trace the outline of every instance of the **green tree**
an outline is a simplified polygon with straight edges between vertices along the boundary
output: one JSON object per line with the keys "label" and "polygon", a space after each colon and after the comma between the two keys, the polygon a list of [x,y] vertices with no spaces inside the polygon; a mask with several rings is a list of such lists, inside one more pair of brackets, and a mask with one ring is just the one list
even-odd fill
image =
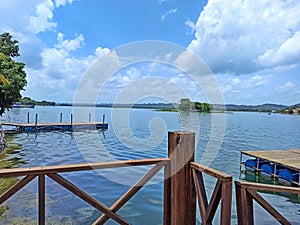
{"label": "green tree", "polygon": [[207,112],[211,111],[212,108],[210,104],[208,103],[203,103],[201,104],[202,108],[202,112]]}
{"label": "green tree", "polygon": [[12,36],[8,33],[7,32],[0,35],[0,52],[7,56],[11,57],[15,57],[20,56],[19,51],[18,41],[16,40],[12,40]]}
{"label": "green tree", "polygon": [[0,37],[0,73],[1,77],[0,88],[0,116],[6,111],[4,110],[11,108],[14,102],[19,100],[21,97],[20,91],[25,89],[24,88],[27,83],[26,80],[26,74],[24,70],[25,64],[14,60],[11,58],[19,56],[19,52],[18,41],[12,40],[12,36],[8,33],[3,33]]}
{"label": "green tree", "polygon": [[195,103],[195,107],[196,111],[202,111],[202,103],[200,102],[195,102],[194,105]]}

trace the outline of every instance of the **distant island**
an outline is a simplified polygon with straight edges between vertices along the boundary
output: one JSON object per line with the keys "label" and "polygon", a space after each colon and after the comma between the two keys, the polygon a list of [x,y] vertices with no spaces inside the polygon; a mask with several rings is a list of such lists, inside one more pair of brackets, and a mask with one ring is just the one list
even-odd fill
{"label": "distant island", "polygon": [[214,112],[237,111],[262,112],[274,113],[295,114],[300,114],[300,103],[292,105],[272,104],[270,103],[258,105],[248,105],[226,104],[213,104],[197,102],[193,102],[188,99],[181,99],[179,103],[139,103],[131,104],[109,103],[98,103],[94,104],[80,103],[60,103],[45,101],[37,101],[32,99],[28,97],[23,97],[20,101],[23,105],[28,105],[32,104],[40,106],[67,106],[90,107],[94,107],[117,108],[133,108],[150,109],[154,109],[160,111],[178,112],[182,111],[201,112]]}

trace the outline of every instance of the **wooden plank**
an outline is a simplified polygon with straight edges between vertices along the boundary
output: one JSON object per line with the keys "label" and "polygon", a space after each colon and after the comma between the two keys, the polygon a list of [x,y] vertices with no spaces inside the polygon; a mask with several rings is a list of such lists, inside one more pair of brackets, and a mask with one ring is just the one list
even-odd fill
{"label": "wooden plank", "polygon": [[45,225],[45,175],[39,175],[38,178],[38,193],[39,191],[38,200],[38,207],[39,215],[38,219],[39,225]]}
{"label": "wooden plank", "polygon": [[195,141],[195,133],[187,132],[168,132],[168,155],[171,160],[171,208],[170,213],[171,215],[170,220],[171,218],[170,225],[185,225],[187,224],[192,225],[196,225],[196,195],[195,188],[193,183],[192,174],[190,167],[190,162],[194,161]]}
{"label": "wooden plank", "polygon": [[88,203],[100,211],[104,213],[111,218],[120,224],[125,225],[130,225],[130,223],[125,220],[121,217],[113,212],[106,206],[99,201],[77,187],[70,182],[65,179],[59,175],[57,174],[48,174],[49,177],[76,195],[80,198]]}
{"label": "wooden plank", "polygon": [[207,174],[223,181],[228,181],[232,180],[232,176],[220,171],[216,170],[212,168],[195,162],[191,162],[191,167],[194,169],[198,170]]}
{"label": "wooden plank", "polygon": [[291,225],[291,223],[285,218],[274,208],[263,198],[255,191],[247,189],[248,192],[252,195],[253,199],[255,199],[257,203],[258,203],[268,212],[279,222],[284,225]]}
{"label": "wooden plank", "polygon": [[114,168],[134,166],[138,166],[154,164],[164,161],[167,162],[170,160],[167,158],[155,158],[153,159],[128,160],[109,162],[90,163],[82,164],[73,164],[69,165],[51,166],[43,166],[28,168],[23,168],[1,169],[0,172],[0,177],[2,178],[9,177],[13,177],[29,175],[36,175],[52,173],[72,172],[75,171],[94,170],[101,169]]}
{"label": "wooden plank", "polygon": [[28,175],[18,182],[11,187],[0,196],[0,204],[1,204],[8,199],[13,195],[16,193],[31,181],[37,176],[33,175]]}
{"label": "wooden plank", "polygon": [[[109,208],[111,211],[115,213],[116,212],[132,198],[145,184],[159,172],[164,165],[164,162],[162,162],[157,164],[146,173],[137,183],[133,186],[118,200]],[[103,215],[97,219],[93,224],[94,225],[104,224],[109,218],[107,215]]]}
{"label": "wooden plank", "polygon": [[250,182],[242,181],[235,181],[237,184],[244,188],[250,189],[263,191],[265,190],[275,192],[282,192],[294,194],[300,194],[300,187],[290,187],[278,185],[265,184],[259,183]]}

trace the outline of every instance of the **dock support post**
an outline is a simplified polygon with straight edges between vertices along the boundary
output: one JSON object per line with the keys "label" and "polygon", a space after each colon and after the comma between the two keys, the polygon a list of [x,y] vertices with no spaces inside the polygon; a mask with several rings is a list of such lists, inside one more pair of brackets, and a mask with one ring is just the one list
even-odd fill
{"label": "dock support post", "polygon": [[60,121],[62,124],[62,118],[63,114],[61,112],[60,114]]}
{"label": "dock support post", "polygon": [[[171,166],[170,170],[171,174],[170,181],[170,191],[165,190],[165,194],[165,198],[170,202],[166,205],[164,210],[169,212],[170,216],[164,219],[164,225],[185,225],[187,224],[192,225],[196,225],[196,193],[192,177],[192,172],[190,166],[190,162],[194,162],[195,142],[195,133],[189,132],[168,132],[168,155],[171,161]],[[166,196],[169,193],[170,196]]]}
{"label": "dock support post", "polygon": [[30,123],[30,114],[31,113],[27,112],[27,123]]}
{"label": "dock support post", "polygon": [[89,113],[89,122],[91,122],[91,113]]}
{"label": "dock support post", "polygon": [[35,119],[35,129],[37,132],[37,128],[38,118],[38,114],[36,112]]}
{"label": "dock support post", "polygon": [[71,125],[71,129],[72,129],[73,123],[73,114],[71,112],[70,121]]}
{"label": "dock support post", "polygon": [[105,128],[105,124],[104,126],[105,122],[105,114],[103,114],[102,121],[102,128],[104,131]]}

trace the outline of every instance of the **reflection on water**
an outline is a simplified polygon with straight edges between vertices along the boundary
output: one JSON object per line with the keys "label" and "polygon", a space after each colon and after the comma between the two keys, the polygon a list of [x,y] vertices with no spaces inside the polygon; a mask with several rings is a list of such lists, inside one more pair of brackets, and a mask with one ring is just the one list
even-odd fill
{"label": "reflection on water", "polygon": [[[136,109],[130,110],[129,114],[124,109],[118,109],[118,113],[112,114],[112,109],[102,108],[84,108],[83,112],[74,117],[74,121],[88,121],[90,112],[93,117],[102,119],[102,115],[106,114],[106,120],[109,124],[109,129],[102,131],[50,132],[7,134],[9,147],[4,153],[0,154],[0,168],[21,167],[29,167],[45,165],[61,165],[79,163],[163,157],[167,156],[167,131],[185,130],[196,132],[196,161],[201,162],[205,159],[213,159],[211,166],[229,174],[233,175],[234,179],[239,179],[240,173],[240,150],[290,149],[300,147],[300,117],[281,115],[269,115],[262,113],[235,113],[226,115],[226,124],[222,124],[220,119],[224,114],[211,114],[164,112],[158,112],[150,110]],[[139,168],[116,169],[70,173],[64,173],[63,176],[93,196],[109,206],[128,190],[132,184],[147,171],[150,167],[137,167]],[[46,179],[46,215],[48,224],[90,224],[100,216],[99,212],[50,179]],[[162,224],[163,197],[162,178],[162,173],[159,173],[151,183],[147,185],[123,207],[117,212],[134,224]],[[0,224],[36,224],[37,212],[37,183],[35,179],[4,204],[0,209]],[[36,109],[23,109],[11,110],[0,119],[7,120],[8,114],[13,122],[26,122],[27,112],[30,111],[31,119],[37,111],[40,122],[59,122],[59,115],[63,112],[63,121],[68,121],[73,108],[69,107],[36,107]],[[288,196],[280,196],[279,200],[268,193],[267,197],[280,211],[288,206],[289,210],[286,214],[293,221],[299,221],[299,205]],[[2,192],[16,182],[18,178],[0,180],[0,188]],[[257,224],[269,224],[269,219],[259,211],[256,216],[258,220]],[[211,192],[215,182],[208,178],[207,192]],[[128,114],[118,123],[113,124],[114,116],[121,117]],[[235,206],[233,208],[232,224],[236,224]],[[160,135],[151,137],[151,132]],[[130,141],[138,140],[139,145]],[[117,224],[110,220],[107,224]],[[213,117],[216,123],[211,122]],[[222,131],[225,125],[226,130]]]}

